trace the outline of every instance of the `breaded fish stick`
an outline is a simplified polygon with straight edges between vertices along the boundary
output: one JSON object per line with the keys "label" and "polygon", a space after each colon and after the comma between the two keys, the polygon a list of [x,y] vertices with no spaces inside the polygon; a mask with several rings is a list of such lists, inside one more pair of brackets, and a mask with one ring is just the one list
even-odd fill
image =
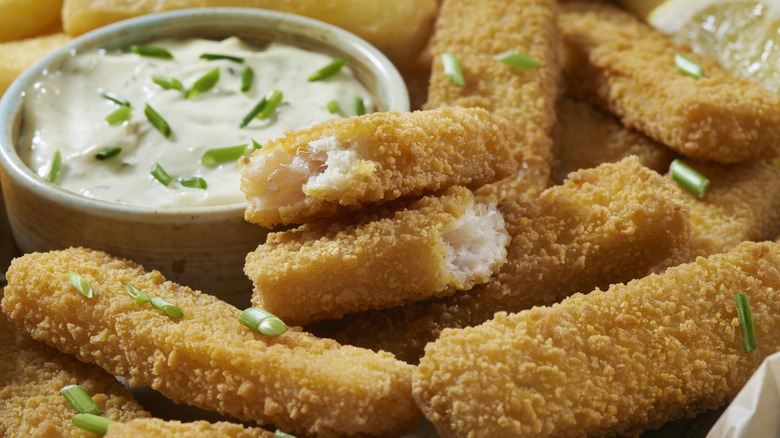
{"label": "breaded fish stick", "polygon": [[267,310],[292,325],[308,324],[320,320],[340,317],[347,313],[396,306],[436,296],[446,296],[487,281],[492,273],[506,261],[506,246],[509,240],[502,217],[494,205],[475,203],[472,193],[464,187],[457,186],[449,189],[440,196],[427,196],[401,208],[363,217],[356,223],[329,222],[304,225],[298,229],[270,234],[266,242],[248,255],[244,270],[255,286],[252,303]]}
{"label": "breaded fish stick", "polygon": [[272,432],[259,428],[246,428],[239,424],[227,422],[212,423],[205,421],[199,421],[184,423],[177,421],[165,421],[151,417],[150,419],[137,420],[109,425],[105,438],[188,438],[273,438],[277,435]]}
{"label": "breaded fish stick", "polygon": [[[411,398],[411,367],[385,353],[381,354],[320,339],[293,328],[280,336],[265,336],[250,330],[238,322],[239,310],[215,298],[165,280],[158,271],[148,272],[135,263],[90,250],[72,248],[61,251],[28,254],[14,260],[9,269],[2,309],[10,319],[27,330],[32,336],[84,361],[96,364],[110,373],[125,378],[131,386],[147,385],[178,403],[185,403],[231,415],[241,420],[273,424],[285,431],[304,436],[394,435],[413,427],[420,414]],[[162,298],[180,307],[185,315],[180,319],[171,318],[147,305],[138,304],[125,290],[121,282],[126,282],[150,295]],[[94,291],[94,298],[86,298],[70,285],[68,270],[73,270],[89,282]]]}
{"label": "breaded fish stick", "polygon": [[[771,242],[755,243],[747,242],[728,253],[715,255],[625,284],[615,284],[606,291],[596,290],[586,295],[577,294],[552,307],[539,307],[515,314],[498,313],[494,319],[480,326],[459,330],[448,330],[428,347],[413,377],[414,394],[426,417],[433,422],[441,437],[494,436],[562,437],[585,436],[626,436],[722,405],[733,398],[766,356],[780,349],[780,245]],[[758,348],[746,355],[734,295],[746,292],[751,306]]]}
{"label": "breaded fish stick", "polygon": [[389,112],[332,120],[304,129],[289,132],[283,137],[269,142],[238,163],[242,190],[248,200],[245,219],[267,227],[281,223],[303,223],[320,217],[331,217],[347,209],[358,209],[364,204],[385,202],[404,196],[431,193],[455,185],[462,185],[473,189],[516,173],[519,165],[512,150],[522,137],[522,133],[507,120],[493,115],[482,109],[443,108],[435,110],[404,113]]}
{"label": "breaded fish stick", "polygon": [[[592,2],[561,3],[560,25],[563,36],[566,58],[564,70],[569,85],[567,91],[576,96],[590,101],[620,118],[624,125],[637,130],[687,156],[726,164],[780,156],[780,97],[748,80],[737,77],[710,59],[697,55],[687,48],[675,46],[668,37],[628,13],[613,6]],[[697,79],[677,71],[674,55],[678,52],[700,64],[704,77]]]}
{"label": "breaded fish stick", "polygon": [[[553,160],[551,133],[555,124],[555,103],[559,81],[557,9],[555,0],[444,0],[441,5],[430,47],[433,63],[427,102],[423,107],[428,109],[447,106],[480,107],[508,119],[519,128],[524,135],[515,145],[523,164],[522,175],[536,188],[547,188]],[[540,66],[523,73],[493,58],[508,51],[519,51],[538,61]],[[441,56],[444,52],[454,55],[460,60],[465,81],[464,88],[453,84],[446,78]]]}
{"label": "breaded fish stick", "polygon": [[60,392],[62,388],[71,385],[81,385],[103,411],[103,416],[118,421],[126,421],[150,416],[114,377],[94,365],[83,363],[30,338],[28,334],[12,324],[4,315],[0,314],[0,393],[0,436],[6,438],[25,437],[67,437],[90,438],[96,435],[76,428],[71,420],[77,413]]}
{"label": "breaded fish stick", "polygon": [[486,283],[455,295],[429,302],[347,316],[338,324],[321,332],[342,342],[392,352],[401,359],[414,363],[419,359],[426,343],[435,339],[443,328],[476,325],[490,319],[496,311],[519,311],[537,305],[552,304],[576,292],[586,291],[646,275],[650,268],[686,242],[690,232],[687,209],[678,190],[662,176],[640,165],[634,156],[621,161],[573,173],[563,185],[550,187],[540,195],[527,195],[498,205],[512,239],[508,247],[507,263]]}

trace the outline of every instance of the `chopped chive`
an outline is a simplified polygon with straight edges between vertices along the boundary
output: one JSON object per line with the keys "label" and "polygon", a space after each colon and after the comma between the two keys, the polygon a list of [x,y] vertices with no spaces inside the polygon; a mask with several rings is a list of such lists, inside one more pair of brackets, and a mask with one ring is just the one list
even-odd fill
{"label": "chopped chive", "polygon": [[252,148],[250,151],[248,148],[247,152],[251,155],[251,154],[254,150],[261,149],[262,149],[263,145],[257,142],[253,139],[251,141]]}
{"label": "chopped chive", "polygon": [[172,179],[166,171],[161,167],[159,163],[155,163],[155,168],[151,171],[151,175],[158,181],[165,186],[169,185]]}
{"label": "chopped chive", "polygon": [[343,67],[346,63],[346,59],[344,57],[340,57],[333,60],[332,62],[311,74],[308,78],[308,82],[320,81],[328,78],[338,73]]}
{"label": "chopped chive", "polygon": [[241,145],[209,149],[203,155],[200,162],[205,165],[221,163],[223,162],[236,160],[245,155],[250,145],[248,144]]}
{"label": "chopped chive", "polygon": [[172,89],[176,90],[183,91],[184,89],[182,82],[175,78],[159,74],[154,74],[152,77],[152,81],[164,89]]}
{"label": "chopped chive", "polygon": [[360,97],[356,97],[354,101],[354,111],[356,116],[361,116],[365,114],[366,113],[365,108],[364,100]]}
{"label": "chopped chive", "polygon": [[104,161],[102,160],[107,160],[121,153],[122,149],[121,147],[109,147],[101,150],[95,153],[95,157],[99,160]]}
{"label": "chopped chive", "polygon": [[151,298],[147,294],[128,283],[122,281],[122,284],[129,295],[133,297],[135,301],[139,304],[143,304],[149,302]]}
{"label": "chopped chive", "polygon": [[216,85],[220,78],[220,72],[219,68],[215,68],[201,77],[197,80],[193,84],[187,92],[186,97],[188,100],[208,91]]}
{"label": "chopped chive", "polygon": [[100,90],[99,92],[102,97],[115,103],[121,106],[127,106],[127,107],[131,106],[130,101],[117,94],[110,91],[104,90]]}
{"label": "chopped chive", "polygon": [[269,117],[272,113],[278,106],[281,102],[283,98],[283,93],[278,90],[274,90],[266,96],[267,103],[260,111],[256,116],[257,119],[263,120]]}
{"label": "chopped chive", "polygon": [[504,63],[517,70],[524,72],[543,65],[539,61],[521,52],[515,50],[511,50],[495,56],[494,59]]}
{"label": "chopped chive", "polygon": [[166,49],[162,47],[147,45],[133,45],[130,47],[130,51],[137,54],[141,56],[158,58],[165,59],[174,59],[173,55]]}
{"label": "chopped chive", "polygon": [[104,412],[100,408],[82,387],[78,385],[69,385],[62,388],[60,392],[78,414],[86,413],[100,415]]}
{"label": "chopped chive", "polygon": [[171,129],[167,122],[147,103],[144,112],[148,121],[166,138],[170,137],[171,133]]}
{"label": "chopped chive", "polygon": [[459,59],[454,55],[447,53],[442,53],[441,58],[445,75],[449,82],[460,87],[465,87],[465,81]]}
{"label": "chopped chive", "polygon": [[50,183],[54,183],[56,180],[59,173],[61,169],[62,163],[61,153],[58,148],[53,154],[50,168],[48,173],[44,179]]}
{"label": "chopped chive", "polygon": [[296,438],[296,436],[289,434],[284,432],[279,429],[276,429],[275,434],[275,438]]}
{"label": "chopped chive", "polygon": [[329,112],[329,113],[333,114],[340,113],[340,107],[337,101],[333,100],[329,102],[328,102],[326,107]]}
{"label": "chopped chive", "polygon": [[680,53],[675,53],[675,63],[678,70],[679,71],[694,78],[698,79],[703,77],[703,70],[700,64],[696,62],[691,60]]}
{"label": "chopped chive", "polygon": [[242,128],[246,127],[263,109],[267,104],[267,98],[264,96],[250,111],[242,120],[239,126]]}
{"label": "chopped chive", "polygon": [[121,123],[130,119],[132,112],[131,108],[128,106],[121,106],[104,118],[109,125],[116,125]]}
{"label": "chopped chive", "polygon": [[240,91],[246,93],[251,89],[253,83],[254,77],[254,72],[252,68],[247,66],[242,72],[241,77],[241,82]]}
{"label": "chopped chive", "polygon": [[205,60],[209,61],[218,60],[227,60],[232,61],[238,63],[244,63],[244,58],[236,56],[228,55],[224,54],[208,53],[204,53],[199,56],[199,58]]}
{"label": "chopped chive", "polygon": [[756,349],[757,345],[755,330],[752,314],[746,293],[742,293],[734,296],[736,306],[741,328],[745,352],[748,353]]}
{"label": "chopped chive", "polygon": [[698,172],[679,159],[676,159],[671,163],[669,171],[674,181],[675,181],[684,188],[700,198],[703,197],[709,184],[709,180]]}
{"label": "chopped chive", "polygon": [[206,181],[200,177],[195,176],[191,177],[181,177],[177,180],[182,186],[191,188],[204,189],[204,190],[208,188]]}
{"label": "chopped chive", "polygon": [[80,429],[99,435],[106,435],[109,424],[115,423],[115,421],[109,418],[104,417],[88,413],[76,414],[72,419],[74,426]]}
{"label": "chopped chive", "polygon": [[237,320],[242,324],[259,333],[266,335],[279,335],[287,331],[287,326],[282,320],[264,309],[257,307],[252,307],[244,310]]}
{"label": "chopped chive", "polygon": [[75,290],[76,290],[80,293],[87,298],[91,298],[95,295],[93,289],[88,281],[84,277],[77,273],[71,270],[68,270],[68,274],[69,282]]}
{"label": "chopped chive", "polygon": [[151,303],[152,307],[160,311],[170,317],[175,319],[179,319],[183,317],[183,313],[181,309],[177,306],[171,303],[164,299],[157,297],[151,297]]}

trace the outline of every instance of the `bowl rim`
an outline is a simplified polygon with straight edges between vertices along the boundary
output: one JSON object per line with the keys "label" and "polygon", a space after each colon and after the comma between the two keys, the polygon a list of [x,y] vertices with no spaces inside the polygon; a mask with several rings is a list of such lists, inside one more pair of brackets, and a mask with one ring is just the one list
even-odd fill
{"label": "bowl rim", "polygon": [[363,39],[348,31],[323,21],[290,13],[257,8],[233,7],[205,7],[180,9],[149,14],[131,18],[107,25],[73,38],[64,45],[46,55],[28,68],[14,80],[0,99],[0,127],[4,132],[0,133],[0,171],[7,173],[8,177],[45,200],[58,203],[68,203],[75,207],[84,208],[107,217],[130,216],[134,219],[151,214],[158,220],[162,217],[183,215],[234,217],[245,210],[247,202],[210,206],[180,207],[149,207],[90,198],[64,189],[46,181],[23,162],[18,153],[14,135],[20,128],[25,93],[29,85],[42,74],[58,65],[68,56],[80,50],[90,50],[113,46],[109,40],[120,39],[129,40],[120,46],[157,38],[168,38],[164,35],[150,35],[140,31],[127,35],[129,29],[161,28],[173,24],[189,24],[193,27],[203,27],[204,23],[195,21],[199,16],[226,17],[254,18],[287,22],[294,25],[312,28],[334,35],[339,39],[346,42],[349,49],[371,61],[372,70],[380,73],[378,80],[385,83],[395,91],[391,93],[398,109],[389,109],[395,111],[408,111],[410,103],[405,82],[394,64],[378,49]]}

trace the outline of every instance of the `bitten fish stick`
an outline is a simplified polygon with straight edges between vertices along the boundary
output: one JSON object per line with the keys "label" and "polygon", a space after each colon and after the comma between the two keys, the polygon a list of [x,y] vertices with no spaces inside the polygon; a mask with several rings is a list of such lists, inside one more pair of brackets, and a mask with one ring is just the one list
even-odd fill
{"label": "bitten fish stick", "polygon": [[304,225],[298,229],[270,234],[267,241],[247,256],[245,272],[255,285],[252,303],[269,311],[289,324],[300,325],[342,316],[346,313],[390,307],[437,296],[446,296],[486,281],[495,270],[506,261],[506,246],[509,241],[502,216],[493,205],[476,203],[469,189],[459,186],[448,189],[440,196],[428,196],[400,208],[361,218],[357,223],[328,222]]}
{"label": "bitten fish stick", "polygon": [[[615,284],[606,291],[596,290],[586,295],[577,294],[552,307],[538,307],[515,314],[498,313],[494,319],[479,326],[460,330],[446,330],[436,342],[429,344],[413,378],[414,394],[426,417],[433,422],[441,437],[492,436],[562,437],[638,435],[642,430],[659,427],[666,422],[720,406],[732,398],[766,357],[780,349],[780,245],[771,242],[745,243],[728,253],[712,256],[625,284]],[[754,321],[757,349],[746,354],[734,295],[746,293]]]}
{"label": "bitten fish stick", "polygon": [[[351,435],[395,435],[414,427],[420,413],[411,398],[411,367],[384,353],[377,353],[324,340],[292,328],[279,336],[267,336],[254,332],[238,322],[239,310],[211,296],[169,282],[157,271],[148,272],[135,263],[90,250],[73,248],[67,250],[27,254],[13,261],[7,273],[8,284],[2,304],[3,312],[35,338],[126,379],[131,386],[150,386],[174,401],[229,414],[241,420],[269,423],[297,435],[329,437]],[[173,319],[146,304],[139,304],[127,292],[121,282],[126,282],[152,296],[162,298],[178,306],[184,313],[182,319]],[[87,298],[70,285],[68,269],[78,273],[91,285],[95,296]]]}
{"label": "bitten fish stick", "polygon": [[[564,71],[569,85],[567,91],[578,97],[589,100],[620,118],[624,125],[637,130],[687,156],[726,164],[780,156],[780,97],[746,79],[738,78],[710,59],[692,53],[688,48],[675,46],[668,37],[628,13],[613,6],[591,2],[561,3],[560,27],[562,32],[566,56]],[[700,64],[703,70],[703,77],[696,79],[677,70],[674,57],[678,52]]]}
{"label": "bitten fish stick", "polygon": [[350,209],[357,209],[366,204],[384,202],[404,196],[431,193],[455,185],[462,185],[473,189],[513,174],[517,171],[519,164],[512,150],[523,134],[505,119],[492,115],[483,109],[442,108],[435,110],[405,113],[389,112],[332,120],[304,129],[289,132],[283,137],[269,142],[251,156],[242,158],[238,164],[242,189],[247,199],[246,220],[263,226],[307,222],[313,219],[333,216]]}
{"label": "bitten fish stick", "polygon": [[105,438],[188,438],[275,438],[275,433],[259,428],[246,428],[239,424],[227,422],[210,423],[206,421],[197,421],[186,423],[178,421],[165,421],[155,418],[136,420],[123,423],[116,423],[109,425]]}

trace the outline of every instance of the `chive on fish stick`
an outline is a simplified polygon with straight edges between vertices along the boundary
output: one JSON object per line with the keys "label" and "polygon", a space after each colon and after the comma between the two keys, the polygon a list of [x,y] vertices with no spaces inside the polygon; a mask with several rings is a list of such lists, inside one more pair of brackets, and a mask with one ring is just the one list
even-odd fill
{"label": "chive on fish stick", "polygon": [[[85,362],[96,364],[111,374],[124,377],[131,386],[150,386],[174,401],[231,415],[241,420],[270,424],[296,435],[332,437],[350,435],[396,435],[413,428],[419,417],[419,411],[411,397],[411,367],[386,353],[378,353],[317,338],[294,327],[277,336],[262,335],[239,323],[239,310],[213,297],[167,281],[158,271],[147,272],[138,264],[100,252],[71,247],[67,250],[28,254],[14,260],[9,267],[2,310],[11,320],[28,331],[33,337]],[[177,306],[184,313],[180,319],[169,316],[146,303],[140,304],[125,290],[124,282],[152,297],[161,298]],[[71,285],[68,270],[72,270],[88,283],[92,291],[92,298],[88,298]]]}

